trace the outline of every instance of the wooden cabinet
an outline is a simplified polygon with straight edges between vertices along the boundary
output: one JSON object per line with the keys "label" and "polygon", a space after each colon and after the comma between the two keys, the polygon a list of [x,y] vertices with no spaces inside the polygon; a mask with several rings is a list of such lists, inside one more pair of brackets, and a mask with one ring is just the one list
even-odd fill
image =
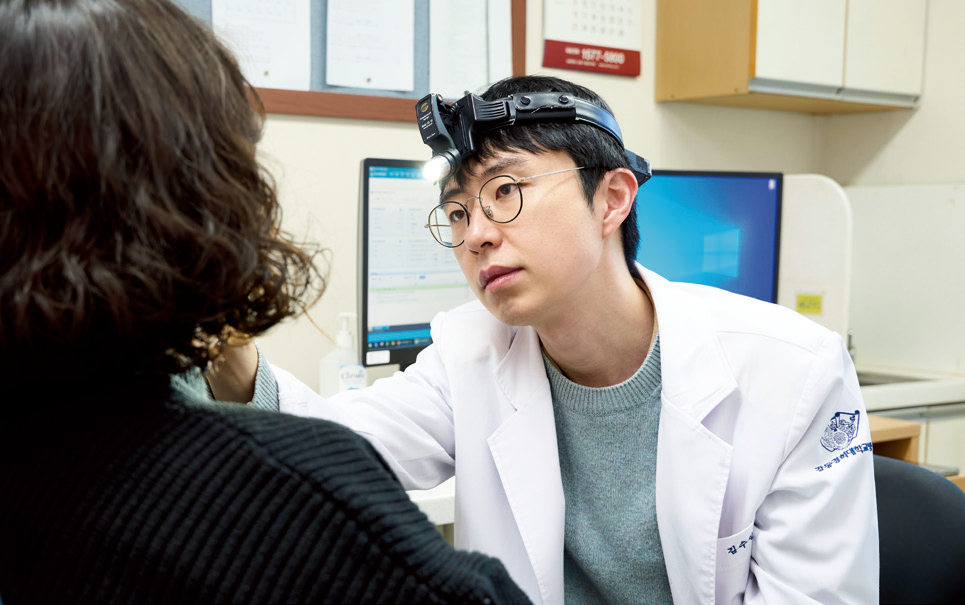
{"label": "wooden cabinet", "polygon": [[921,94],[924,62],[927,0],[848,0],[845,67],[843,83],[845,90],[874,91],[881,93],[916,98]]}
{"label": "wooden cabinet", "polygon": [[[915,464],[919,463],[919,441],[921,430],[921,423],[914,421],[873,415],[868,417],[870,431],[875,454],[907,461]],[[946,478],[965,492],[965,472],[961,472],[956,475]],[[952,438],[950,446],[957,447],[960,440]],[[926,445],[926,456],[931,452],[932,448]],[[926,425],[930,430],[933,420]],[[954,431],[962,427],[949,427]]]}
{"label": "wooden cabinet", "polygon": [[919,457],[919,438],[921,430],[920,424],[916,422],[880,416],[868,416],[871,437],[875,454],[898,459],[917,464]]}
{"label": "wooden cabinet", "polygon": [[847,9],[846,0],[810,0],[806,2],[756,0],[756,24],[752,24],[756,38],[752,40],[754,56],[754,74],[749,74],[750,80],[761,80],[775,83],[784,82],[817,87],[840,88],[845,60],[846,13]]}
{"label": "wooden cabinet", "polygon": [[657,0],[656,101],[678,101],[823,114],[893,110],[914,107],[921,92],[927,4],[925,0],[811,0],[802,3],[777,0]]}

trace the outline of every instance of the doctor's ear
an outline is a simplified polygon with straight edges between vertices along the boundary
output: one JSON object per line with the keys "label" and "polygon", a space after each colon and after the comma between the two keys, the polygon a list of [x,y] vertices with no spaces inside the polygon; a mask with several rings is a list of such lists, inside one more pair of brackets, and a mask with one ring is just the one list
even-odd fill
{"label": "doctor's ear", "polygon": [[631,171],[625,168],[617,168],[606,173],[601,184],[597,202],[605,204],[603,219],[604,235],[605,237],[620,229],[621,224],[631,211],[637,192],[638,187],[636,178]]}

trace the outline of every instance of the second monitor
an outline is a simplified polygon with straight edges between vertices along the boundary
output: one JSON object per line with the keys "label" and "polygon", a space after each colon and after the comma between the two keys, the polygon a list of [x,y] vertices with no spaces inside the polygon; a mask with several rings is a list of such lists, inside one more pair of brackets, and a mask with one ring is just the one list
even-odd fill
{"label": "second monitor", "polygon": [[769,302],[776,302],[777,288],[783,175],[775,173],[656,170],[651,179],[639,189],[637,196],[638,225],[641,237],[637,259],[642,265],[671,280],[709,285]]}

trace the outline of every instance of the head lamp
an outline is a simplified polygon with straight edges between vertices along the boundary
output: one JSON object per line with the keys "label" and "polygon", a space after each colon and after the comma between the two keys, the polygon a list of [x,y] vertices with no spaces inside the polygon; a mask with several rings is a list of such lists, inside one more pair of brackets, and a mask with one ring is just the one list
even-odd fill
{"label": "head lamp", "polygon": [[486,101],[474,94],[468,94],[454,102],[446,102],[441,95],[429,94],[416,104],[417,122],[424,142],[432,149],[433,157],[427,162],[424,172],[427,179],[438,180],[454,173],[463,160],[475,152],[482,136],[492,130],[512,125],[543,122],[584,123],[597,127],[613,137],[624,150],[639,184],[643,184],[651,175],[649,162],[624,149],[621,130],[612,114],[600,107],[567,93],[549,92],[519,93],[493,101]]}

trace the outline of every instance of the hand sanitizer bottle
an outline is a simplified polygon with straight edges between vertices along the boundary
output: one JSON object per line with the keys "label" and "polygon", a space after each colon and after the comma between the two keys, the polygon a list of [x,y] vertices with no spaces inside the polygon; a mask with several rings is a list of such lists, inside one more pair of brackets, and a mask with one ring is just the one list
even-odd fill
{"label": "hand sanitizer bottle", "polygon": [[358,354],[350,328],[350,321],[356,317],[356,313],[344,312],[339,314],[341,326],[335,340],[336,348],[321,359],[320,364],[320,376],[319,393],[323,396],[328,397],[343,391],[364,388],[367,384],[367,375],[366,368],[360,364]]}

